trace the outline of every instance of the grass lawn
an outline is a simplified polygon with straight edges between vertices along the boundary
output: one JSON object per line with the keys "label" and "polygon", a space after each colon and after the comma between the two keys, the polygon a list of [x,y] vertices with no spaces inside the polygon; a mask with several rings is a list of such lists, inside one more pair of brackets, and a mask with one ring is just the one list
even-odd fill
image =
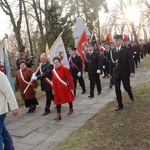
{"label": "grass lawn", "polygon": [[[126,92],[123,93],[123,100],[125,109],[117,112],[113,111],[116,104],[115,100],[109,103],[94,116],[89,120],[87,121],[85,125],[74,132],[63,142],[55,150],[150,150],[150,82],[146,82],[132,87],[134,94],[135,98],[135,102],[132,102],[129,98]],[[150,68],[150,55],[144,59],[144,60],[139,66],[139,68]]]}

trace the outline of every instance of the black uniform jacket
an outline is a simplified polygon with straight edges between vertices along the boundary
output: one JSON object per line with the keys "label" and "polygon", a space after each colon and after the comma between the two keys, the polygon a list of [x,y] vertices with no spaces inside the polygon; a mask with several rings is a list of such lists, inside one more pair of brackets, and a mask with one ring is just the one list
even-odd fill
{"label": "black uniform jacket", "polygon": [[98,69],[99,70],[102,72],[102,61],[99,54],[97,52],[93,51],[94,52],[90,55],[88,52],[85,56],[85,72],[88,72],[88,74],[96,74]]}
{"label": "black uniform jacket", "polygon": [[[130,47],[124,46],[122,45],[119,52],[116,52],[116,48],[113,49],[110,53],[111,60],[110,63],[109,69],[109,73],[115,77],[113,78],[125,78],[130,77],[130,73],[135,73],[134,61],[132,51],[132,50],[128,48]],[[118,59],[118,63],[117,61]]]}
{"label": "black uniform jacket", "polygon": [[77,76],[78,72],[81,72],[82,74],[82,69],[83,67],[81,57],[77,55],[74,56],[76,57],[72,57],[72,55],[69,59],[70,73],[71,71],[72,76]]}

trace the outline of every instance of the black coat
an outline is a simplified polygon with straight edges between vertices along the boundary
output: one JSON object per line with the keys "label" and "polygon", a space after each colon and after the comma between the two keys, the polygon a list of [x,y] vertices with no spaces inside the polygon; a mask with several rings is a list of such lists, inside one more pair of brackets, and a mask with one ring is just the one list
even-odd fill
{"label": "black coat", "polygon": [[52,80],[52,71],[54,67],[48,60],[45,64],[42,64],[41,69],[43,73],[42,74],[38,73],[37,78],[38,79],[40,79],[41,85],[41,90],[44,91],[51,91],[52,90],[50,85],[43,79],[45,78],[49,78],[47,79]]}
{"label": "black coat", "polygon": [[82,72],[83,67],[81,57],[77,55],[74,56],[76,57],[70,57],[69,60],[70,71],[72,75],[73,76],[77,76],[78,72],[79,72],[83,73]]}
{"label": "black coat", "polygon": [[96,74],[98,69],[99,70],[102,72],[102,61],[99,54],[96,52],[94,50],[91,56],[88,52],[85,56],[85,72],[88,72],[89,76],[91,74]]}
{"label": "black coat", "polygon": [[[109,69],[109,73],[115,78],[125,78],[130,77],[131,72],[132,73],[135,73],[134,61],[132,53],[132,50],[125,46],[121,46],[121,48],[119,52],[115,52],[116,48],[115,48],[112,50],[110,56],[111,54],[111,59]],[[118,58],[118,63],[116,63],[116,61]]]}

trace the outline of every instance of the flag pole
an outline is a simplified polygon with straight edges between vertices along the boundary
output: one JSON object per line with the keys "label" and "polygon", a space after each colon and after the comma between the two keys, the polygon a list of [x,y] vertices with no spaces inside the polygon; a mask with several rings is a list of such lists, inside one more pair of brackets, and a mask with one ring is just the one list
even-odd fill
{"label": "flag pole", "polygon": [[51,47],[47,54],[49,54],[56,43],[61,35],[64,33],[62,32],[61,32]]}
{"label": "flag pole", "polygon": [[[32,81],[31,79],[30,81],[26,87],[23,93],[27,93],[26,92],[30,85]],[[35,73],[36,76],[37,73],[41,67],[42,63],[41,62]]]}
{"label": "flag pole", "polygon": [[2,40],[1,42],[0,40],[0,44],[2,44],[4,42],[5,38],[5,36]]}
{"label": "flag pole", "polygon": [[91,37],[90,42],[92,42],[92,40],[94,33],[94,27],[92,33]]}

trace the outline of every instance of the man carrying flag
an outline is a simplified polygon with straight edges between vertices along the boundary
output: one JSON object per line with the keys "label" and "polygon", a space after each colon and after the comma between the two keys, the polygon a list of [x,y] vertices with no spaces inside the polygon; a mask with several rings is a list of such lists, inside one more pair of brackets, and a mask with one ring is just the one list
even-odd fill
{"label": "man carrying flag", "polygon": [[50,113],[51,100],[52,101],[54,97],[54,96],[52,92],[53,85],[52,84],[52,71],[54,67],[53,66],[49,61],[49,59],[47,55],[48,54],[45,54],[49,52],[48,44],[46,42],[46,53],[43,53],[42,53],[40,57],[41,65],[40,70],[37,75],[36,77],[36,73],[35,75],[34,73],[31,79],[32,81],[35,80],[39,79],[41,83],[41,90],[44,91],[45,91],[46,95],[46,103],[45,110],[43,114],[43,116],[44,116]]}

